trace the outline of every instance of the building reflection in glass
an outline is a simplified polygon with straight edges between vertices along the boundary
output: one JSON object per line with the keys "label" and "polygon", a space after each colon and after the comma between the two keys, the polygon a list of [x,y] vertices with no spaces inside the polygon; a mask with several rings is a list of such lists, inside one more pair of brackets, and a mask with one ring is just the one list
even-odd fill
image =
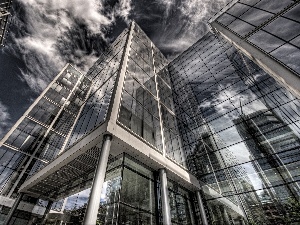
{"label": "building reflection in glass", "polygon": [[[221,37],[208,33],[184,53],[169,64],[169,68],[177,118],[182,136],[183,146],[187,159],[189,170],[193,172],[202,183],[214,189],[220,196],[205,195],[207,207],[212,224],[235,224],[248,222],[258,224],[284,224],[285,218],[289,217],[289,202],[299,199],[299,116],[297,112],[299,108],[299,100],[281,86],[271,77]],[[240,215],[222,203],[222,199],[229,201],[244,211],[244,215]]]}

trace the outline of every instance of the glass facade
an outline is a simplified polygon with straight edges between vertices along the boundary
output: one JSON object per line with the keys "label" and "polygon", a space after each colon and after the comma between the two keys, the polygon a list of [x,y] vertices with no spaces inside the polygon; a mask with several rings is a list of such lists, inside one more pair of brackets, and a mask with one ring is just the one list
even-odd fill
{"label": "glass facade", "polygon": [[0,148],[0,159],[1,163],[0,168],[0,186],[1,194],[9,197],[16,196],[18,189],[27,178],[46,165],[46,164],[60,153],[66,142],[73,125],[81,108],[81,104],[85,99],[91,83],[89,79],[77,71],[69,64],[48,87],[44,93],[39,97],[31,107],[6,136],[3,140],[3,144]]}
{"label": "glass facade", "polygon": [[192,197],[188,191],[184,188],[180,186],[175,182],[171,181],[168,182],[169,196],[169,202],[171,210],[171,218],[172,224],[193,224],[192,221],[195,221],[195,212],[192,205],[193,205],[193,201]]}
{"label": "glass facade", "polygon": [[11,6],[11,0],[0,0],[0,45],[3,45],[4,43],[5,36],[7,31],[6,29],[10,13],[9,14],[9,9]]}
{"label": "glass facade", "polygon": [[255,0],[251,1],[247,0],[239,0],[239,1],[218,18],[215,21],[232,31],[243,39],[260,49],[269,56],[274,58],[295,72],[299,77],[300,73],[299,59],[300,61],[300,15],[299,17],[300,6],[299,2],[291,0],[281,1]]}
{"label": "glass facade", "polygon": [[86,76],[92,81],[91,88],[88,98],[84,104],[83,110],[81,112],[78,120],[75,126],[68,143],[68,147],[72,146],[72,145],[80,140],[103,123],[107,118],[107,111],[110,104],[111,97],[113,92],[117,75],[119,71],[121,59],[122,59],[124,48],[128,34],[128,29],[125,29],[104,53],[100,57],[90,69]]}
{"label": "glass facade", "polygon": [[[159,209],[159,192],[157,176],[152,170],[124,153],[111,159],[107,166],[105,181],[102,188],[97,219],[97,224],[136,224],[151,225],[160,224],[158,219]],[[69,224],[82,224],[90,192],[89,188],[68,197],[63,210],[63,216],[58,219],[55,214],[48,218],[46,224],[57,224],[61,222]],[[176,182],[169,183],[170,196],[172,207],[172,221],[176,224],[191,224],[191,217],[194,210],[192,204],[190,204],[191,196],[189,192],[179,186]],[[62,207],[55,203],[51,208],[59,211]]]}
{"label": "glass facade", "polygon": [[[293,94],[283,87],[271,76],[221,36],[209,32],[174,60],[170,64],[137,24],[133,23],[129,29],[125,29],[94,65],[85,76],[69,66],[59,75],[6,136],[0,149],[0,187],[2,196],[15,197],[20,186],[24,181],[62,153],[71,154],[69,150],[107,121],[109,121],[113,154],[123,153],[116,157],[110,156],[102,189],[97,216],[97,224],[163,224],[164,215],[163,180],[159,180],[157,171],[166,165],[168,178],[167,188],[170,209],[171,223],[181,225],[205,224],[201,221],[203,208],[186,186],[171,179],[180,179],[179,169],[194,175],[202,187],[201,193],[209,224],[228,225],[299,224],[300,175],[300,101]],[[264,52],[266,56],[275,59],[292,72],[299,76],[299,1],[291,1],[239,0],[223,14],[217,17],[216,22]],[[55,202],[51,207],[59,213],[49,215],[46,223],[82,224],[88,204],[96,166],[102,151],[97,145],[88,148],[81,146],[78,155],[55,171],[28,189],[32,193],[39,193],[41,197],[56,199],[68,198]],[[146,156],[134,143],[120,138],[119,129],[125,130],[146,145],[150,153]],[[33,221],[32,215],[16,211],[14,224],[18,224],[18,218]],[[113,107],[118,107],[118,121],[112,121],[108,112]],[[47,202],[26,196],[28,202],[45,207]],[[8,207],[3,205],[1,209],[0,220],[8,213]],[[120,104],[112,101],[116,94],[121,94]],[[144,163],[149,160],[146,166],[134,158],[140,155]],[[159,157],[164,164],[151,158],[152,154]],[[115,84],[123,82],[122,87]]]}
{"label": "glass facade", "polygon": [[118,121],[133,132],[142,138],[157,149],[157,150],[162,152],[163,150],[161,131],[159,110],[158,106],[157,89],[155,80],[156,78],[153,61],[154,61],[151,41],[149,39],[139,27],[135,25],[133,36],[130,48],[130,55],[128,62],[120,109]]}
{"label": "glass facade", "polygon": [[[291,218],[292,212],[290,211],[291,203],[299,199],[299,129],[299,100],[277,83],[274,79],[222,38],[209,33],[179,57],[169,64],[169,68],[174,95],[176,95],[175,111],[180,125],[188,165],[200,181],[217,191],[220,195],[216,197],[205,194],[206,204],[212,224],[237,224],[242,221],[251,224],[285,224],[286,218],[299,221],[299,217]],[[229,201],[244,211],[246,217],[222,204],[223,199]],[[185,121],[195,121],[193,126]],[[181,95],[185,91],[187,96]],[[188,110],[181,109],[188,106]],[[179,103],[185,101],[185,105]],[[191,112],[188,116],[187,112]]]}
{"label": "glass facade", "polygon": [[123,91],[118,121],[147,142],[156,148],[156,150],[164,154],[169,158],[179,163],[180,165],[185,166],[182,152],[180,136],[175,114],[171,83],[168,71],[166,67],[167,61],[160,51],[156,48],[142,30],[135,24],[132,41],[130,48],[130,52]]}
{"label": "glass facade", "polygon": [[[24,182],[27,179],[48,164],[66,149],[68,149],[93,130],[103,123],[106,119],[107,111],[110,101],[123,52],[124,47],[127,37],[128,29],[125,29],[120,35],[101,56],[85,76],[78,72],[73,67],[69,65],[60,73],[11,130],[2,141],[3,143],[0,149],[0,187],[1,195],[10,198],[15,198],[19,188]],[[64,174],[52,177],[53,180],[57,180],[57,193],[48,193],[48,187],[47,181],[42,189],[50,196],[51,194],[60,195],[60,193],[68,191],[72,193],[78,192],[78,184],[83,183],[79,189],[86,188],[90,186],[89,180],[93,177],[93,172],[90,165],[82,165],[79,157],[78,161],[73,161],[73,167],[79,167],[86,172],[79,180],[66,184],[65,178],[74,176],[74,174]],[[92,152],[96,149],[91,149],[88,153],[84,155],[85,159],[100,156]],[[53,209],[60,210],[64,203],[62,200],[53,204]],[[34,199],[29,203],[39,205],[40,200]],[[32,208],[27,206],[29,211],[31,212]],[[45,208],[45,203],[40,206]]]}

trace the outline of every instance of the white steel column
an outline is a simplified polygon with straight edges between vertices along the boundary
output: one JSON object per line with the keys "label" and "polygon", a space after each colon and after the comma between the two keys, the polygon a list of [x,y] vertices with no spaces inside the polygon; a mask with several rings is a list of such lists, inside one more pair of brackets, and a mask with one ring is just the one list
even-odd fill
{"label": "white steel column", "polygon": [[134,31],[135,23],[132,21],[128,34],[123,55],[122,54],[122,59],[120,65],[119,71],[115,83],[115,87],[111,98],[111,102],[107,113],[107,118],[114,123],[116,123],[118,116],[120,108],[120,104],[122,97],[124,83],[127,69],[127,65],[129,60],[131,45],[132,40]]}
{"label": "white steel column", "polygon": [[161,195],[162,209],[163,221],[163,225],[171,225],[171,213],[169,201],[168,189],[167,184],[167,180],[166,169],[164,168],[160,169],[159,170],[160,183]]}
{"label": "white steel column", "polygon": [[155,77],[156,93],[156,97],[158,101],[158,112],[160,125],[160,129],[161,135],[162,145],[163,157],[166,157],[166,150],[165,143],[163,123],[161,108],[159,93],[158,83],[157,74],[155,63],[154,56],[153,45],[151,41],[152,62],[152,66],[153,65]]}
{"label": "white steel column", "polygon": [[107,134],[105,135],[104,135],[102,147],[101,152],[98,163],[95,173],[92,186],[90,195],[83,224],[86,225],[95,225],[96,223],[99,205],[100,203],[101,192],[103,184],[105,177],[106,169],[109,155],[112,137],[112,136]]}
{"label": "white steel column", "polygon": [[14,213],[18,206],[21,201],[21,200],[24,195],[24,193],[19,193],[19,194],[14,203],[7,216],[6,217],[4,222],[3,225],[7,225],[9,224],[11,219],[12,219]]}
{"label": "white steel column", "polygon": [[199,208],[200,214],[202,220],[202,224],[204,225],[208,225],[208,223],[205,211],[203,204],[203,203],[202,199],[201,194],[199,189],[197,192],[196,190],[196,194]]}

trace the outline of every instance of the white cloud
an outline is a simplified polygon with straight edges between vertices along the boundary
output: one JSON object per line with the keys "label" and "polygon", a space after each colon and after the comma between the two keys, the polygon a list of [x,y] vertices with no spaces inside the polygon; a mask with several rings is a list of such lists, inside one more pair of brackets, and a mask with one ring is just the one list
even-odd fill
{"label": "white cloud", "polygon": [[[22,58],[27,67],[27,71],[22,71],[22,77],[34,91],[39,92],[44,89],[46,84],[48,84],[58,71],[62,69],[66,63],[70,62],[76,67],[85,72],[93,63],[97,59],[95,49],[88,52],[85,44],[86,36],[93,37],[97,37],[107,42],[106,35],[107,28],[115,23],[117,17],[121,17],[125,22],[129,22],[128,16],[131,10],[131,0],[121,0],[110,10],[106,10],[103,1],[99,0],[72,0],[68,1],[56,0],[17,0],[22,9],[20,14],[18,7],[16,7],[12,22],[15,26],[11,33],[13,41],[9,46],[10,51]],[[85,31],[81,31],[82,26],[85,26]]]}
{"label": "white cloud", "polygon": [[207,0],[200,0],[202,1],[196,0],[191,0],[189,1],[184,1],[181,6],[180,9],[183,15],[184,15],[189,18],[191,28],[192,27],[194,27],[201,22],[206,21],[223,7],[229,2],[232,0],[213,0],[215,1]]}
{"label": "white cloud", "polygon": [[0,103],[0,140],[6,132],[7,132],[11,125],[10,118],[11,120],[11,117],[8,111],[8,107],[6,106],[1,102]]}
{"label": "white cloud", "polygon": [[157,0],[156,2],[159,4],[161,4],[165,6],[165,16],[168,16],[172,6],[174,6],[175,2],[175,0]]}
{"label": "white cloud", "polygon": [[[174,0],[155,0],[159,3],[164,7],[165,13],[162,23],[164,26],[163,28],[164,32],[159,34],[156,42],[159,47],[167,51],[173,51],[175,45],[176,54],[175,56],[185,50],[202,37],[209,29],[207,22],[213,15],[221,10],[230,0],[186,0],[182,1]],[[171,60],[174,56],[174,54],[169,56]]]}

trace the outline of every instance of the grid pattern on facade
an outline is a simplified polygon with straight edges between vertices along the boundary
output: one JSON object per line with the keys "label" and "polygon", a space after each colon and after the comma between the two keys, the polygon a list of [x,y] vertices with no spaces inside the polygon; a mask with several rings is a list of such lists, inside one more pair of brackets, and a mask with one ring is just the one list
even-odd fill
{"label": "grid pattern on facade", "polygon": [[58,170],[39,182],[39,183],[28,189],[27,191],[39,196],[42,198],[57,200],[90,187],[94,175],[95,167],[97,166],[98,158],[101,151],[98,147],[94,147],[77,157],[70,163],[62,167]]}
{"label": "grid pattern on facade", "polygon": [[139,27],[135,25],[125,80],[119,116],[118,121],[149,143],[162,153],[179,164],[185,166],[183,158],[184,157],[181,153],[181,141],[175,115],[174,108],[173,97],[171,87],[170,78],[166,67],[167,61],[160,51],[153,45],[149,39]]}
{"label": "grid pattern on facade", "polygon": [[300,15],[299,17],[300,6],[299,1],[295,1],[291,0],[283,1],[253,0],[255,1],[240,0],[214,21],[222,25],[264,52],[298,74],[299,77],[300,71],[299,63],[300,57]]}
{"label": "grid pattern on facade", "polygon": [[69,138],[68,147],[69,147],[80,140],[100,125],[106,120],[107,112],[110,102],[112,94],[114,89],[116,78],[119,72],[121,59],[122,59],[125,44],[127,39],[128,29],[125,29],[119,36],[111,45],[101,56],[95,63],[88,72],[86,76],[92,81],[91,89],[89,95],[89,97],[86,101],[82,111],[72,133],[70,140]]}
{"label": "grid pattern on facade", "polygon": [[0,157],[1,163],[1,194],[11,196],[17,193],[18,188],[27,178],[46,165],[51,160],[59,154],[66,143],[69,134],[86,97],[90,86],[90,80],[73,68],[72,66],[68,65],[54,80],[40,97],[35,101],[31,107],[3,139],[2,142]]}
{"label": "grid pattern on facade", "polygon": [[153,66],[153,59],[151,43],[149,39],[139,27],[135,24],[132,42],[130,48],[130,56],[128,60],[127,70],[124,85],[121,104],[118,121],[152,145],[162,152],[162,142],[160,122],[157,94],[155,79],[155,74]]}
{"label": "grid pattern on facade", "polygon": [[[208,34],[170,64],[170,72],[173,85],[173,92],[179,99],[183,90],[188,90],[189,98],[182,97],[192,109],[191,120],[198,121],[198,129],[194,126],[194,133],[199,135],[184,137],[185,131],[181,131],[184,140],[189,140],[184,145],[190,170],[195,172],[199,179],[216,190],[232,202],[241,206],[245,212],[248,220],[260,224],[282,224],[288,213],[289,201],[293,201],[299,197],[299,166],[299,116],[296,110],[299,106],[299,100],[286,90],[278,85],[273,79],[255,64],[240,53],[224,40],[219,40],[212,34]],[[219,200],[211,196],[206,196],[207,202],[211,217],[211,221],[227,221],[241,220],[230,210],[223,207]],[[181,105],[175,104],[178,121],[186,120],[187,115],[182,113]],[[259,118],[257,122],[253,122],[255,118]]]}
{"label": "grid pattern on facade", "polygon": [[171,218],[172,224],[193,224],[192,221],[195,221],[195,216],[193,208],[191,203],[192,199],[190,193],[175,182],[174,182],[170,180],[168,182],[169,197],[171,212]]}
{"label": "grid pattern on facade", "polygon": [[9,16],[10,16],[9,10],[11,6],[11,0],[1,0],[0,3],[0,45],[3,45],[4,43],[5,38],[7,30]]}
{"label": "grid pattern on facade", "polygon": [[[118,156],[111,158],[107,167],[105,181],[101,193],[101,197],[98,210],[97,223],[104,224],[124,224],[131,222],[135,224],[142,223],[155,225],[156,223],[155,215],[156,213],[154,181],[153,173],[151,170],[125,154],[122,154]],[[83,189],[77,189],[77,193],[68,197],[64,211],[65,215],[69,215],[68,222],[82,223],[84,217],[87,204],[90,193],[90,187],[86,184]],[[91,181],[87,183],[91,185]]]}

